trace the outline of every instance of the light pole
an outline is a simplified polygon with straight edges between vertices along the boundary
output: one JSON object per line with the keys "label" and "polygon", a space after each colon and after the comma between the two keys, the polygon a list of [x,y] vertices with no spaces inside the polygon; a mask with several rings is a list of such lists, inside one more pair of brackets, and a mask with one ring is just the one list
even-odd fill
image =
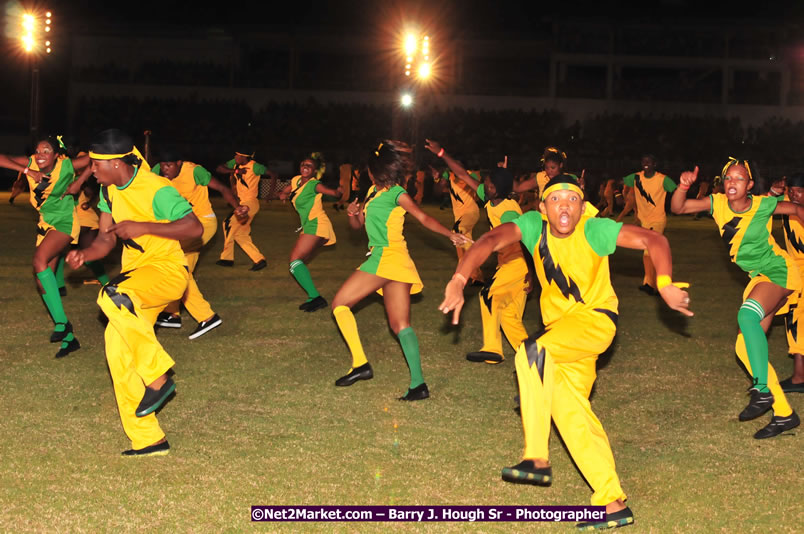
{"label": "light pole", "polygon": [[52,50],[51,34],[53,17],[50,10],[41,15],[31,12],[22,12],[20,19],[20,44],[27,57],[29,67],[31,83],[30,98],[29,123],[31,142],[35,143],[38,136],[40,107],[39,56],[50,54]]}

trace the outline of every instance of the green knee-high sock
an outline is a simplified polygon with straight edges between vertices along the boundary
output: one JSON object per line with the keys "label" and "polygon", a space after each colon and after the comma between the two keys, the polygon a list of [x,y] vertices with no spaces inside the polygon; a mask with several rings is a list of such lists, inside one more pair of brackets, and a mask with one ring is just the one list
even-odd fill
{"label": "green knee-high sock", "polygon": [[412,327],[407,327],[398,333],[399,340],[410,371],[410,388],[412,389],[424,383],[422,371],[418,339]]}
{"label": "green knee-high sock", "polygon": [[101,261],[96,260],[87,262],[86,261],[84,265],[88,267],[92,272],[96,279],[104,286],[108,284],[110,280]]}
{"label": "green knee-high sock", "polygon": [[42,297],[49,312],[56,325],[56,330],[60,331],[64,330],[64,324],[68,321],[64,311],[55,276],[49,267],[36,275],[44,291]]}
{"label": "green knee-high sock", "polygon": [[738,313],[738,324],[744,336],[747,354],[754,380],[754,386],[761,392],[770,392],[767,386],[768,378],[768,344],[766,335],[760,323],[764,317],[765,313],[760,303],[753,299],[747,299],[742,305]]}
{"label": "green knee-high sock", "polygon": [[309,270],[301,260],[295,260],[290,263],[290,272],[299,284],[308,294],[308,301],[312,300],[321,295],[317,290],[312,280]]}
{"label": "green knee-high sock", "polygon": [[66,256],[64,255],[60,255],[58,260],[55,273],[54,274],[58,289],[65,288],[64,272],[64,268]]}

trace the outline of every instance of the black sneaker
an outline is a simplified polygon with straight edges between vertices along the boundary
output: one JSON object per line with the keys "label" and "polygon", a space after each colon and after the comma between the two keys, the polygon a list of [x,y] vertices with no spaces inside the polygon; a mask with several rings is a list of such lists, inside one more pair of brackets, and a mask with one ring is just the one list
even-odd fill
{"label": "black sneaker", "polygon": [[222,324],[222,320],[216,312],[209,320],[200,322],[195,330],[188,336],[190,340],[198,338],[206,333]]}
{"label": "black sneaker", "polygon": [[233,267],[235,261],[231,260],[227,260],[219,259],[220,260],[216,261],[216,265],[227,267]]}
{"label": "black sneaker", "polygon": [[170,447],[168,442],[166,441],[140,449],[132,449],[124,451],[120,454],[123,456],[132,457],[136,456],[140,457],[145,456],[164,456],[169,453]]}
{"label": "black sneaker", "polygon": [[752,387],[749,391],[751,398],[749,403],[745,409],[739,414],[739,421],[748,421],[759,417],[771,409],[774,399],[773,395],[769,392],[765,393],[761,392],[756,388]]}
{"label": "black sneaker", "polygon": [[757,439],[763,439],[770,438],[797,427],[800,425],[800,420],[798,415],[794,412],[789,416],[785,417],[773,416],[769,424],[755,433],[754,438]]}
{"label": "black sneaker", "polygon": [[634,518],[633,513],[628,506],[622,510],[610,514],[606,514],[606,520],[598,521],[583,522],[576,524],[576,528],[583,531],[598,530],[628,526],[634,523]]}
{"label": "black sneaker", "polygon": [[793,383],[792,376],[786,379],[779,382],[783,392],[788,393],[793,393],[795,392],[800,393],[804,393],[804,383]]}
{"label": "black sneaker", "polygon": [[145,393],[135,413],[136,417],[143,417],[152,413],[162,406],[167,399],[175,390],[175,383],[171,378],[167,378],[165,383],[158,391],[147,387],[145,389]]}
{"label": "black sneaker", "polygon": [[69,321],[66,323],[56,323],[65,325],[65,329],[61,331],[53,331],[50,338],[50,342],[53,343],[62,341],[67,335],[73,331],[73,326]]}
{"label": "black sneaker", "polygon": [[59,289],[59,293],[61,297],[63,297],[67,296],[67,291],[66,287],[60,287]]}
{"label": "black sneaker", "polygon": [[504,481],[513,483],[546,486],[550,486],[552,482],[552,469],[550,466],[541,468],[536,468],[533,460],[524,460],[517,465],[510,467],[506,467],[502,469],[501,476]]}
{"label": "black sneaker", "polygon": [[423,400],[429,398],[429,390],[425,382],[413,388],[408,390],[404,396],[398,398],[398,400],[403,401],[412,401]]}
{"label": "black sneaker", "polygon": [[182,324],[181,317],[179,316],[175,316],[170,313],[164,312],[160,312],[155,323],[158,326],[168,328],[181,328]]}
{"label": "black sneaker", "polygon": [[335,385],[341,387],[350,386],[360,380],[368,380],[373,378],[373,371],[369,363],[367,363],[351,370],[348,374],[343,376],[336,380]]}
{"label": "black sneaker", "polygon": [[258,271],[263,269],[267,267],[267,264],[265,259],[263,259],[258,262],[254,263],[250,269],[248,270],[253,271]]}
{"label": "black sneaker", "polygon": [[466,354],[466,360],[473,362],[483,362],[491,364],[496,364],[500,363],[504,361],[504,357],[499,354],[487,351],[477,351],[475,352],[471,352]]}
{"label": "black sneaker", "polygon": [[319,296],[314,299],[308,302],[303,309],[306,312],[313,312],[323,308],[327,307],[328,303],[323,297]]}
{"label": "black sneaker", "polygon": [[61,347],[54,357],[58,359],[62,358],[73,352],[78,350],[81,346],[77,338],[74,337],[70,342],[63,341]]}

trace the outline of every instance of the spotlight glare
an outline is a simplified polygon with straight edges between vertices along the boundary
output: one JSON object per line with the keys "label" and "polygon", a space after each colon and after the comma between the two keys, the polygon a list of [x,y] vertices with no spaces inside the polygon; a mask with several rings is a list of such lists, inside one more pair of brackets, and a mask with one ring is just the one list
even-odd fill
{"label": "spotlight glare", "polygon": [[48,54],[51,53],[51,49],[49,46],[46,50],[46,51]]}
{"label": "spotlight glare", "polygon": [[49,10],[47,13],[46,11],[46,16],[47,18],[51,18],[52,14]]}
{"label": "spotlight glare", "polygon": [[431,67],[429,63],[422,63],[419,68],[418,74],[419,78],[424,79],[428,79],[431,74]]}
{"label": "spotlight glare", "polygon": [[401,103],[403,107],[409,107],[413,104],[413,99],[411,95],[409,94],[403,94],[401,98]]}
{"label": "spotlight glare", "polygon": [[50,30],[50,27],[46,27],[45,30],[47,32],[51,31]]}
{"label": "spotlight glare", "polygon": [[407,55],[408,56],[412,56],[415,51],[417,46],[416,41],[416,36],[410,33],[406,35],[404,45],[404,49]]}

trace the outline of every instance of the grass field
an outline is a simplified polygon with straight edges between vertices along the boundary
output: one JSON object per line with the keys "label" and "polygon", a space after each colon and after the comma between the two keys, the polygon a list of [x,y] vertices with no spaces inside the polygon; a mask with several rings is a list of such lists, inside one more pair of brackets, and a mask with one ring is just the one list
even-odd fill
{"label": "grass field", "polygon": [[[350,356],[327,309],[308,315],[296,309],[305,296],[286,270],[299,219],[286,204],[265,205],[254,223],[253,238],[268,259],[268,269],[249,273],[250,261],[238,250],[234,269],[214,265],[223,242],[220,231],[202,257],[196,274],[200,287],[225,322],[220,328],[192,342],[186,338],[196,325],[185,312],[183,329],[158,332],[159,339],[176,361],[177,396],[158,414],[173,449],[168,457],[130,459],[118,455],[130,445],[121,427],[103,352],[103,330],[95,300],[99,287],[81,285],[86,272],[71,273],[65,306],[83,349],[60,361],[52,359],[58,345],[47,343],[52,326],[35,291],[30,269],[36,216],[24,197],[13,207],[0,195],[0,217],[3,227],[0,291],[2,328],[0,388],[4,413],[0,425],[0,531],[176,531],[385,532],[391,528],[408,531],[571,532],[572,524],[516,523],[289,523],[250,523],[250,505],[586,505],[591,493],[555,434],[550,442],[555,481],[550,488],[511,485],[500,481],[500,468],[519,462],[523,444],[520,421],[513,411],[513,351],[506,347],[508,360],[497,366],[467,363],[464,354],[481,346],[477,289],[469,289],[461,328],[452,328],[436,308],[456,262],[450,243],[408,220],[406,235],[426,289],[413,303],[411,320],[419,338],[431,399],[411,404],[396,401],[408,386],[407,368],[398,343],[388,329],[380,299],[370,298],[356,308],[356,318],[376,379],[345,388],[334,388],[333,381],[350,369]],[[747,402],[748,379],[733,357],[737,310],[747,277],[731,266],[712,222],[674,217],[666,230],[674,251],[675,279],[691,282],[693,318],[688,320],[635,289],[641,282],[641,253],[620,249],[612,258],[613,282],[620,298],[619,332],[613,347],[601,360],[592,403],[608,434],[636,523],[626,532],[798,531],[804,521],[804,485],[801,481],[803,436],[790,434],[759,442],[751,437],[770,417],[739,424],[737,415]],[[321,293],[329,299],[365,255],[365,234],[349,231],[345,213],[328,209],[339,239],[309,265]],[[783,329],[776,326],[770,335],[771,361],[783,378],[791,372]],[[429,212],[451,227],[451,213],[428,207]],[[798,413],[804,412],[804,394],[789,395]],[[117,252],[106,265],[116,273]],[[535,323],[526,310],[526,327]]]}

